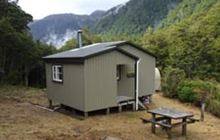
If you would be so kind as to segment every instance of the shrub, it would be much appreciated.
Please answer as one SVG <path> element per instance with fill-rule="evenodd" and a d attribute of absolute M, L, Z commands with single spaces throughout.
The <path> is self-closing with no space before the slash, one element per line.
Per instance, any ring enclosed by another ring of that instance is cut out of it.
<path fill-rule="evenodd" d="M 178 94 L 178 98 L 182 101 L 196 103 L 203 101 L 206 101 L 213 96 L 218 94 L 218 90 L 217 86 L 213 83 L 211 82 L 207 82 L 199 80 L 183 80 L 179 85 L 177 89 Z"/>
<path fill-rule="evenodd" d="M 218 83 L 214 82 L 205 81 L 199 80 L 188 80 L 184 79 L 183 74 L 179 71 L 171 70 L 172 71 L 168 71 L 167 76 L 164 81 L 165 83 L 163 86 L 164 94 L 165 96 L 172 97 L 178 97 L 181 101 L 193 103 L 197 105 L 200 105 L 201 102 L 206 102 L 206 110 L 219 117 L 220 117 L 220 86 L 218 86 Z M 179 77 L 183 77 L 182 79 Z"/>
<path fill-rule="evenodd" d="M 181 101 L 183 101 L 195 103 L 198 101 L 198 98 L 196 94 L 193 90 L 192 87 L 186 87 L 188 86 L 184 87 L 183 87 L 178 90 L 178 96 Z"/>
<path fill-rule="evenodd" d="M 216 91 L 212 93 L 212 94 L 208 100 L 207 101 L 207 110 L 213 114 L 219 117 L 220 117 L 220 87 L 216 86 Z"/>
<path fill-rule="evenodd" d="M 220 87 L 218 86 L 216 85 L 218 84 L 213 85 L 216 87 L 214 88 L 216 89 L 212 88 L 212 96 L 209 98 L 214 99 L 220 102 Z"/>
<path fill-rule="evenodd" d="M 165 96 L 173 98 L 178 97 L 177 94 L 177 88 L 180 82 L 185 78 L 185 74 L 184 70 L 183 70 L 176 68 L 172 68 L 168 67 L 170 68 L 166 68 L 164 74 L 164 78 L 162 84 L 162 88 L 164 95 Z"/>
<path fill-rule="evenodd" d="M 207 104 L 207 110 L 218 117 L 220 117 L 220 100 L 212 99 L 210 99 Z"/>

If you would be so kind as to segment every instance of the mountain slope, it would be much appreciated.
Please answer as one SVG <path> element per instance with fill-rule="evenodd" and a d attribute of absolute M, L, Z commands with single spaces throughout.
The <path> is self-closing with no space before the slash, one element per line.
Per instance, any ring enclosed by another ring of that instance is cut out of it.
<path fill-rule="evenodd" d="M 68 40 L 71 38 L 76 36 L 76 33 L 78 29 L 83 28 L 88 28 L 92 26 L 102 17 L 105 12 L 103 11 L 96 11 L 89 15 L 82 15 L 66 14 L 62 14 L 52 15 L 48 16 L 41 20 L 36 21 L 32 23 L 29 25 L 31 30 L 31 32 L 34 38 L 55 46 L 60 47 Z"/>
<path fill-rule="evenodd" d="M 218 0 L 183 0 L 174 10 L 170 11 L 168 15 L 164 20 L 161 25 L 161 27 L 163 27 L 174 24 L 175 23 L 179 22 L 188 17 L 192 15 L 200 14 L 204 12 L 204 11 L 208 11 L 217 1 Z"/>
<path fill-rule="evenodd" d="M 53 46 L 59 47 L 63 46 L 66 41 L 73 37 L 76 37 L 76 31 L 80 28 L 88 28 L 94 32 L 98 34 L 114 36 L 115 35 L 120 35 L 122 34 L 128 36 L 132 36 L 132 38 L 138 34 L 140 36 L 144 33 L 149 26 L 156 28 L 160 25 L 161 21 L 166 17 L 170 10 L 174 9 L 178 4 L 181 0 L 130 0 L 129 2 L 116 6 L 112 8 L 106 12 L 102 11 L 96 11 L 89 15 L 60 14 L 56 15 L 51 15 L 41 20 L 36 21 L 30 24 L 31 32 L 33 34 L 34 38 L 40 40 L 45 43 L 55 45 Z"/>
<path fill-rule="evenodd" d="M 95 33 L 120 34 L 137 34 L 144 33 L 148 26 L 152 27 L 157 28 L 160 23 L 167 15 L 170 10 L 176 7 L 176 5 L 182 0 L 156 0 L 158 1 L 152 0 L 130 0 L 129 2 L 123 5 L 120 5 L 109 10 L 107 13 L 111 13 L 103 17 L 97 24 L 94 29 Z"/>

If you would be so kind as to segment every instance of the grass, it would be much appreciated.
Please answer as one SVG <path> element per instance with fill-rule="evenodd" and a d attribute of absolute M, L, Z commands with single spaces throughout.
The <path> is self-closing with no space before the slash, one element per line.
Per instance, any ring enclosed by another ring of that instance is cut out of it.
<path fill-rule="evenodd" d="M 9 86 L 0 86 L 0 140 L 63 140 L 67 139 L 76 140 L 100 140 L 107 136 L 120 138 L 124 140 L 162 140 L 167 139 L 167 134 L 160 129 L 157 129 L 157 134 L 153 135 L 150 130 L 151 128 L 150 124 L 143 124 L 140 118 L 150 119 L 152 116 L 145 111 L 132 112 L 132 111 L 111 114 L 107 116 L 105 115 L 96 115 L 80 121 L 77 117 L 71 115 L 67 115 L 57 112 L 51 112 L 41 109 L 29 104 L 30 101 L 44 106 L 48 106 L 46 94 L 44 90 L 32 88 Z M 220 120 L 207 112 L 205 115 L 205 122 L 196 123 L 188 126 L 188 133 L 187 140 L 204 140 L 212 138 L 212 140 L 217 140 L 220 136 Z M 163 106 L 175 108 L 186 111 L 193 112 L 198 119 L 200 113 L 199 109 L 189 104 L 184 104 L 176 100 L 165 98 L 158 94 L 153 96 L 153 102 L 149 108 L 154 108 Z M 186 139 L 181 136 L 181 130 L 179 128 L 173 130 L 173 139 L 178 140 Z"/>
<path fill-rule="evenodd" d="M 44 90 L 42 89 L 33 88 L 29 87 L 20 86 L 2 85 L 4 86 L 0 86 L 0 101 L 7 101 L 24 102 L 31 102 L 36 103 L 40 101 L 41 98 L 44 103 L 46 102 L 45 100 L 46 94 Z"/>

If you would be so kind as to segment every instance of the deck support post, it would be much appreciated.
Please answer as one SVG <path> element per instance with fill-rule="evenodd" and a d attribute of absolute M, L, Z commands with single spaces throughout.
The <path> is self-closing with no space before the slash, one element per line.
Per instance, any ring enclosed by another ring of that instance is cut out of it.
<path fill-rule="evenodd" d="M 119 110 L 117 111 L 122 112 L 122 106 L 120 104 L 118 107 Z"/>
<path fill-rule="evenodd" d="M 88 116 L 88 112 L 84 112 L 84 117 L 87 118 Z"/>
<path fill-rule="evenodd" d="M 53 107 L 52 100 L 49 99 L 48 102 L 49 100 L 49 108 L 52 109 Z"/>
<path fill-rule="evenodd" d="M 135 101 L 132 105 L 133 112 L 134 111 L 136 111 L 136 106 Z"/>
<path fill-rule="evenodd" d="M 152 103 L 152 95 L 149 95 L 149 103 Z"/>
<path fill-rule="evenodd" d="M 106 115 L 109 115 L 110 113 L 110 108 L 107 108 L 106 111 Z"/>

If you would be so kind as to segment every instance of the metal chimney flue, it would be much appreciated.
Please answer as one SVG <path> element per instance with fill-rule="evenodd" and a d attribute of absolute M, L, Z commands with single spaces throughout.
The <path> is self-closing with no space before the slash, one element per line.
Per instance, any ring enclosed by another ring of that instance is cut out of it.
<path fill-rule="evenodd" d="M 82 42 L 82 30 L 81 29 L 77 31 L 77 37 L 79 48 L 82 48 L 83 47 Z"/>

